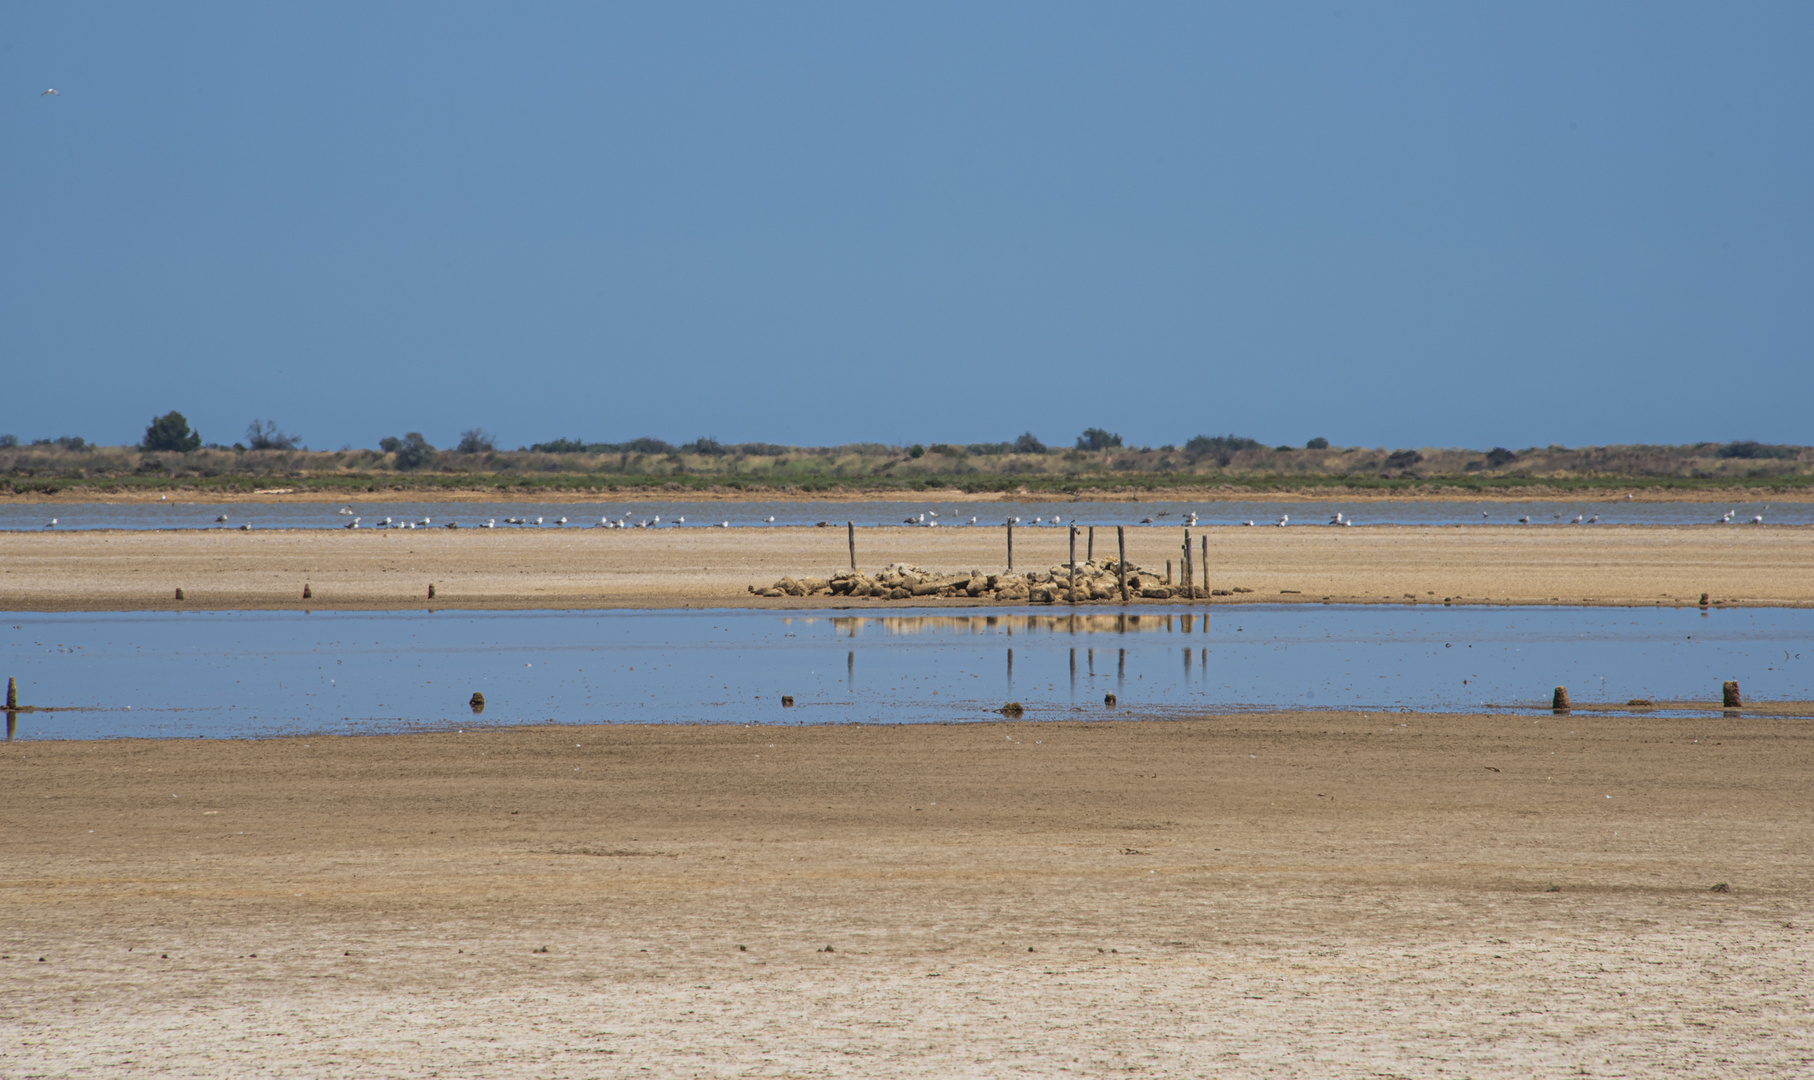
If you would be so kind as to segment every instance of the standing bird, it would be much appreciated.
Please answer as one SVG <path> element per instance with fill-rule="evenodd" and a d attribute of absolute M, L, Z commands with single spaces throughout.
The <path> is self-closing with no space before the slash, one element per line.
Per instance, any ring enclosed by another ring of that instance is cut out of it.
<path fill-rule="evenodd" d="M 1282 514 L 1280 520 L 1276 523 L 1278 527 L 1286 527 L 1288 524 L 1290 519 L 1288 514 Z"/>
<path fill-rule="evenodd" d="M 214 520 L 218 523 L 224 523 L 228 521 L 228 515 L 223 513 Z"/>
<path fill-rule="evenodd" d="M 765 519 L 766 523 L 773 524 L 776 519 L 774 515 L 770 515 Z"/>
<path fill-rule="evenodd" d="M 44 527 L 47 528 L 55 527 L 58 523 L 58 518 L 53 517 L 50 521 L 46 523 Z"/>
<path fill-rule="evenodd" d="M 1519 518 L 1518 520 L 1520 524 L 1524 525 L 1528 525 L 1530 523 L 1530 519 L 1528 515 Z"/>

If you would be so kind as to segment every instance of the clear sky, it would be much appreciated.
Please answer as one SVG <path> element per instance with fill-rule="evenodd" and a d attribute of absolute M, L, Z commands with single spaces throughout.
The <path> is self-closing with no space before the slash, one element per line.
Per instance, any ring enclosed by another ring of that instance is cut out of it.
<path fill-rule="evenodd" d="M 209 441 L 234 442 L 256 415 L 327 449 L 418 429 L 439 446 L 480 425 L 509 447 L 556 437 L 829 443 L 1003 440 L 1030 429 L 1051 444 L 1098 425 L 1152 445 L 1231 430 L 1272 443 L 1474 447 L 1715 440 L 1814 441 L 1814 5 L 1805 3 L 1057 4 L 196 4 L 10 3 L 0 31 L 0 432 L 132 443 L 154 413 L 181 408 Z"/>

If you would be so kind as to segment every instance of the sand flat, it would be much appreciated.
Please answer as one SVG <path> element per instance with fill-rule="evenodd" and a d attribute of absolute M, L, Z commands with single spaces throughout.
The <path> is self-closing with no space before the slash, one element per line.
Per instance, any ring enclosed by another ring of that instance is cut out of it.
<path fill-rule="evenodd" d="M 1007 1074 L 1272 1075 L 1793 1075 L 1814 1067 L 1808 993 L 1814 883 L 1814 736 L 1800 720 L 1306 713 L 1143 722 L 891 727 L 547 727 L 459 734 L 237 741 L 11 743 L 0 748 L 6 859 L 0 861 L 0 1071 L 10 1074 L 477 1076 L 747 1075 L 996 1076 Z"/>
<path fill-rule="evenodd" d="M 849 564 L 845 531 L 839 528 L 605 530 L 525 529 L 0 533 L 0 610 L 128 610 L 173 608 L 176 587 L 194 609 L 424 607 L 429 583 L 436 584 L 437 608 L 555 608 L 721 606 L 810 607 L 851 601 L 755 599 L 746 589 L 788 575 L 827 575 Z M 1814 535 L 1801 528 L 1768 526 L 1408 527 L 1345 528 L 1216 527 L 1194 531 L 1210 538 L 1212 587 L 1253 589 L 1223 601 L 1362 601 L 1657 604 L 1694 603 L 1704 591 L 1723 602 L 1814 604 Z M 944 572 L 1003 569 L 1006 548 L 1001 528 L 897 528 L 859 530 L 857 563 L 870 571 L 897 560 Z M 1048 568 L 1068 557 L 1064 529 L 1021 528 L 1014 534 L 1018 568 Z M 1129 528 L 1129 559 L 1155 569 L 1180 556 L 1179 528 Z M 1097 529 L 1096 556 L 1112 558 L 1113 530 Z M 314 598 L 305 606 L 300 593 L 306 582 Z"/>

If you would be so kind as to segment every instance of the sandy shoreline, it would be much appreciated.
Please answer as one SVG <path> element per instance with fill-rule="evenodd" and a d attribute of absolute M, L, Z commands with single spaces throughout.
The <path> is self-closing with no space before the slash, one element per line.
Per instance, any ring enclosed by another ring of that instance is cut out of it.
<path fill-rule="evenodd" d="M 1793 1075 L 1814 1065 L 1806 995 L 1814 873 L 1808 725 L 1763 719 L 1272 714 L 1183 721 L 888 727 L 559 727 L 368 738 L 5 744 L 0 936 L 0 1072 L 47 1074 L 464 1076 L 737 1075 L 999 1076 L 1010 1072 L 1187 1075 L 1546 1075 L 1611 1069 L 1630 1075 Z"/>
<path fill-rule="evenodd" d="M 402 609 L 428 606 L 428 585 L 436 585 L 435 607 L 488 609 L 891 606 L 881 600 L 757 599 L 747 587 L 769 585 L 784 575 L 825 577 L 849 564 L 843 529 L 774 528 L 727 530 L 621 530 L 101 531 L 0 534 L 0 610 Z M 1356 529 L 1198 529 L 1210 539 L 1211 587 L 1252 589 L 1214 602 L 1493 603 L 1653 606 L 1695 604 L 1705 592 L 1715 604 L 1814 605 L 1814 546 L 1806 529 L 1775 527 L 1598 526 L 1592 530 L 1406 526 Z M 1006 559 L 1001 529 L 919 529 L 902 527 L 859 530 L 858 563 L 868 571 L 898 560 L 942 572 L 999 572 Z M 1047 568 L 1067 558 L 1065 530 L 1023 529 L 1016 532 L 1017 567 Z M 1130 560 L 1153 569 L 1178 558 L 1178 528 L 1128 528 Z M 1109 537 L 1098 531 L 1098 560 L 1112 556 Z M 921 603 L 957 607 L 966 601 L 932 600 Z"/>

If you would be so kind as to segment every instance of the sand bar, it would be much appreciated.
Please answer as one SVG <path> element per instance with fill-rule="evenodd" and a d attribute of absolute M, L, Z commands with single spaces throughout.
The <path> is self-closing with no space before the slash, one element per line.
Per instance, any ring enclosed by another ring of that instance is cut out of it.
<path fill-rule="evenodd" d="M 1310 714 L 1147 722 L 906 727 L 549 727 L 442 735 L 232 741 L 12 743 L 0 747 L 6 858 L 0 862 L 0 1062 L 9 1074 L 486 1076 L 739 1075 L 1408 1075 L 1533 1076 L 1611 1069 L 1630 1075 L 1792 1075 L 1814 1065 L 1806 970 L 1814 932 L 1814 732 L 1798 720 Z"/>
<path fill-rule="evenodd" d="M 775 607 L 888 606 L 883 600 L 758 600 L 746 590 L 786 575 L 827 575 L 849 564 L 844 530 L 827 528 L 575 530 L 100 531 L 0 534 L 0 610 L 266 609 L 391 609 L 426 606 L 427 586 L 435 584 L 437 608 Z M 1798 605 L 1814 603 L 1814 536 L 1808 529 L 1777 526 L 1383 527 L 1209 528 L 1212 587 L 1253 589 L 1217 602 L 1420 602 L 1644 605 L 1697 603 L 1702 592 L 1723 603 Z M 1006 554 L 1001 528 L 896 528 L 859 530 L 858 565 L 871 571 L 896 560 L 943 572 L 1002 570 Z M 1046 568 L 1067 558 L 1064 529 L 1016 529 L 1017 568 Z M 1179 528 L 1129 528 L 1129 559 L 1152 568 L 1179 557 Z M 1113 531 L 1098 529 L 1096 556 L 1112 557 Z"/>

